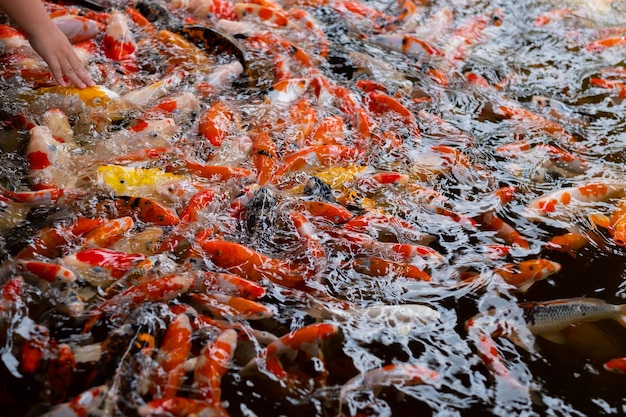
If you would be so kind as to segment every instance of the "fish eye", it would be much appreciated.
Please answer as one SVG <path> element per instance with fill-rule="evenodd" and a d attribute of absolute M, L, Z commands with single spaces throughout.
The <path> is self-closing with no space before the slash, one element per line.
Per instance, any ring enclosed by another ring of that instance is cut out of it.
<path fill-rule="evenodd" d="M 93 105 L 98 105 L 102 103 L 102 102 L 101 98 L 97 97 L 92 100 Z"/>
<path fill-rule="evenodd" d="M 124 179 L 120 179 L 119 183 L 120 181 L 120 184 L 125 184 L 125 180 Z"/>

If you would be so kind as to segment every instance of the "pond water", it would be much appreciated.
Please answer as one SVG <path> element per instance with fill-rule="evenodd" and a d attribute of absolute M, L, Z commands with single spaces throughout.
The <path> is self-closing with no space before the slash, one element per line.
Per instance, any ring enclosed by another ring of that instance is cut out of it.
<path fill-rule="evenodd" d="M 55 86 L 40 59 L 20 35 L 6 30 L 2 42 L 0 169 L 0 273 L 3 302 L 0 311 L 0 405 L 10 416 L 139 415 L 325 416 L 618 415 L 625 413 L 624 377 L 605 363 L 626 356 L 622 309 L 625 296 L 624 189 L 626 8 L 618 1 L 414 1 L 267 0 L 248 3 L 189 1 L 46 4 L 51 13 L 85 38 L 72 40 L 98 86 L 82 90 Z M 538 331 L 532 320 L 564 298 L 565 314 L 547 317 L 551 331 Z M 579 312 L 580 296 L 590 312 Z"/>

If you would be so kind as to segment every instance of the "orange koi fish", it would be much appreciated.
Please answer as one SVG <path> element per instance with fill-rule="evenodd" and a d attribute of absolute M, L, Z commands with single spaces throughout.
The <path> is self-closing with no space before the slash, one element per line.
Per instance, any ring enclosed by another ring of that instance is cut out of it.
<path fill-rule="evenodd" d="M 162 226 L 170 226 L 178 224 L 180 220 L 175 211 L 151 199 L 142 197 L 137 197 L 121 196 L 98 203 L 97 208 L 99 212 L 107 213 L 111 213 L 113 217 L 119 217 L 132 216 L 143 222 L 149 223 Z"/>
<path fill-rule="evenodd" d="M 496 268 L 495 272 L 504 279 L 507 283 L 516 287 L 517 291 L 524 293 L 529 289 L 531 285 L 538 281 L 543 280 L 557 273 L 562 269 L 559 263 L 542 258 L 522 261 L 518 263 L 512 263 Z"/>
<path fill-rule="evenodd" d="M 615 358 L 608 361 L 603 364 L 603 368 L 608 371 L 613 373 L 622 374 L 626 374 L 626 357 L 622 357 L 618 358 Z"/>
<path fill-rule="evenodd" d="M 284 368 L 280 357 L 289 356 L 293 357 L 297 351 L 301 351 L 311 357 L 317 356 L 321 344 L 332 337 L 339 329 L 337 325 L 329 323 L 315 323 L 295 330 L 281 337 L 277 340 L 269 344 L 259 356 L 258 360 L 264 365 L 266 369 L 279 379 L 287 379 L 291 376 Z"/>
<path fill-rule="evenodd" d="M 213 263 L 229 272 L 246 277 L 254 281 L 259 281 L 263 279 L 267 279 L 276 284 L 291 288 L 307 289 L 306 278 L 311 276 L 307 271 L 308 267 L 294 263 L 287 259 L 272 258 L 257 252 L 243 245 L 233 242 L 209 239 L 200 241 L 199 244 Z"/>
<path fill-rule="evenodd" d="M 50 258 L 56 258 L 62 255 L 66 246 L 79 242 L 80 238 L 95 228 L 105 223 L 106 219 L 98 217 L 94 218 L 80 217 L 68 225 L 58 225 L 41 230 L 37 236 L 35 236 L 31 245 L 23 249 L 16 255 L 16 259 L 31 259 L 38 255 Z"/>
<path fill-rule="evenodd" d="M 135 224 L 131 216 L 127 216 L 110 220 L 86 233 L 84 237 L 84 244 L 87 248 L 91 246 L 98 247 L 108 247 L 118 241 L 128 232 L 133 228 Z"/>
<path fill-rule="evenodd" d="M 258 320 L 268 318 L 273 315 L 273 311 L 266 306 L 258 302 L 239 297 L 216 293 L 217 294 L 194 293 L 189 296 L 195 306 L 202 310 L 209 311 L 215 316 L 222 318 L 232 318 L 240 320 Z"/>
<path fill-rule="evenodd" d="M 251 151 L 251 156 L 257 172 L 257 178 L 256 183 L 262 186 L 266 184 L 273 176 L 278 163 L 278 158 L 276 146 L 274 142 L 268 133 L 263 131 L 264 132 L 259 132 L 253 140 L 253 145 Z"/>
<path fill-rule="evenodd" d="M 198 128 L 199 133 L 203 136 L 214 146 L 219 147 L 227 134 L 232 133 L 237 123 L 237 119 L 235 115 L 226 105 L 223 101 L 217 100 L 212 103 L 211 105 L 200 117 Z"/>

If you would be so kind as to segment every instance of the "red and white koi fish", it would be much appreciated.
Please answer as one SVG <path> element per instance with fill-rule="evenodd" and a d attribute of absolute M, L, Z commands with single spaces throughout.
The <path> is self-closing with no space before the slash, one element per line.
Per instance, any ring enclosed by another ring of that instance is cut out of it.
<path fill-rule="evenodd" d="M 354 377 L 347 381 L 341 388 L 339 396 L 339 404 L 340 409 L 347 400 L 350 394 L 356 391 L 373 391 L 375 394 L 384 388 L 394 386 L 407 386 L 431 383 L 438 378 L 439 373 L 422 365 L 406 363 L 401 363 L 397 364 L 391 364 L 365 372 Z"/>
<path fill-rule="evenodd" d="M 184 397 L 176 397 L 172 398 L 155 399 L 137 408 L 137 413 L 142 417 L 146 417 L 162 415 L 168 415 L 176 417 L 185 417 L 189 416 L 202 417 L 228 417 L 221 407 L 216 407 L 210 403 L 203 400 Z"/>
<path fill-rule="evenodd" d="M 233 358 L 237 344 L 237 332 L 233 329 L 226 329 L 219 334 L 215 339 L 204 346 L 201 351 L 194 370 L 194 381 L 192 386 L 197 393 L 198 397 L 208 402 L 217 409 L 222 409 L 224 406 L 221 401 L 221 378 L 226 373 Z M 224 416 L 228 414 L 224 409 L 223 411 Z"/>
<path fill-rule="evenodd" d="M 120 100 L 141 109 L 145 109 L 154 102 L 172 93 L 176 87 L 178 87 L 185 77 L 183 71 L 176 71 L 149 85 L 129 92 L 121 96 Z"/>
<path fill-rule="evenodd" d="M 52 19 L 53 23 L 64 33 L 71 43 L 79 43 L 93 38 L 100 33 L 101 33 L 104 28 L 102 24 L 97 21 L 82 16 L 71 14 L 63 14 L 65 15 L 55 16 Z"/>
<path fill-rule="evenodd" d="M 168 327 L 163 337 L 163 341 L 158 349 L 156 357 L 156 361 L 159 365 L 163 373 L 158 372 L 154 377 L 156 384 L 163 390 L 161 398 L 174 398 L 183 381 L 185 373 L 184 364 L 190 354 L 191 348 L 192 327 L 189 318 L 187 314 L 181 313 L 174 318 Z"/>
<path fill-rule="evenodd" d="M 72 282 L 76 280 L 76 276 L 74 272 L 58 264 L 43 261 L 27 260 L 17 260 L 20 270 L 26 275 L 32 275 L 40 279 L 42 279 L 50 283 Z"/>
<path fill-rule="evenodd" d="M 2 46 L 2 50 L 6 53 L 11 53 L 12 51 L 24 48 L 31 48 L 29 41 L 25 34 L 17 29 L 11 26 L 3 23 L 0 27 L 0 45 Z"/>
<path fill-rule="evenodd" d="M 106 300 L 89 313 L 91 316 L 84 326 L 83 332 L 88 332 L 106 315 L 116 316 L 145 302 L 166 302 L 186 293 L 190 289 L 193 284 L 193 278 L 186 275 L 173 274 L 151 279 L 137 283 L 114 297 Z"/>
<path fill-rule="evenodd" d="M 106 27 L 102 46 L 106 57 L 119 63 L 125 73 L 136 73 L 139 69 L 137 58 L 135 54 L 137 47 L 134 37 L 129 26 L 129 19 L 126 14 L 119 11 L 112 11 Z"/>
<path fill-rule="evenodd" d="M 73 253 L 64 257 L 61 261 L 94 286 L 106 287 L 116 280 L 120 279 L 128 272 L 147 259 L 145 255 L 139 254 L 131 254 L 103 248 L 90 248 Z"/>
<path fill-rule="evenodd" d="M 42 118 L 43 124 L 49 128 L 54 138 L 61 142 L 66 144 L 70 147 L 75 147 L 76 145 L 73 138 L 73 130 L 69 122 L 68 116 L 61 110 L 56 108 L 48 109 L 43 115 Z"/>
<path fill-rule="evenodd" d="M 46 413 L 42 414 L 42 417 L 80 417 L 93 414 L 103 403 L 108 393 L 108 385 L 102 385 L 90 389 L 80 394 L 69 402 L 58 405 Z"/>
<path fill-rule="evenodd" d="M 200 105 L 199 100 L 196 95 L 190 92 L 185 93 L 164 99 L 152 107 L 144 111 L 144 113 L 139 117 L 144 120 L 156 119 L 168 117 L 174 118 L 179 121 L 189 118 L 191 114 L 195 115 L 199 110 Z"/>
<path fill-rule="evenodd" d="M 495 269 L 495 272 L 505 280 L 509 284 L 513 285 L 518 291 L 523 293 L 527 291 L 535 282 L 546 279 L 551 276 L 557 273 L 562 269 L 559 263 L 543 258 L 538 258 L 523 261 L 516 263 L 510 263 L 502 266 Z"/>
<path fill-rule="evenodd" d="M 556 342 L 562 341 L 563 337 L 559 332 L 570 326 L 578 323 L 602 320 L 614 320 L 626 328 L 626 305 L 618 305 L 610 304 L 601 299 L 580 297 L 553 300 L 544 302 L 526 302 L 518 304 L 523 310 L 524 318 L 530 331 L 534 334 Z"/>
<path fill-rule="evenodd" d="M 243 65 L 237 60 L 234 60 L 229 63 L 215 66 L 210 73 L 206 74 L 200 82 L 195 87 L 205 96 L 210 96 L 218 93 L 232 84 L 244 71 Z"/>
<path fill-rule="evenodd" d="M 71 188 L 75 186 L 75 179 L 72 175 L 68 175 L 68 171 L 72 158 L 68 148 L 65 144 L 54 137 L 51 130 L 46 126 L 36 126 L 30 130 L 30 138 L 26 155 L 29 163 L 29 179 L 34 189 L 53 188 Z"/>
<path fill-rule="evenodd" d="M 593 182 L 582 185 L 560 189 L 541 196 L 531 201 L 528 207 L 531 213 L 540 216 L 559 215 L 559 211 L 563 210 L 569 206 L 575 206 L 582 203 L 591 203 L 604 201 L 623 196 L 625 190 L 623 185 L 615 183 L 601 182 Z"/>
<path fill-rule="evenodd" d="M 412 56 L 421 56 L 425 54 L 432 56 L 444 56 L 443 52 L 429 42 L 412 35 L 406 34 L 395 33 L 391 34 L 379 34 L 370 36 L 366 39 L 371 43 Z"/>
<path fill-rule="evenodd" d="M 250 18 L 256 19 L 263 24 L 273 27 L 285 27 L 290 25 L 289 16 L 280 6 L 274 7 L 252 3 L 235 3 L 234 8 L 235 13 L 239 19 Z"/>

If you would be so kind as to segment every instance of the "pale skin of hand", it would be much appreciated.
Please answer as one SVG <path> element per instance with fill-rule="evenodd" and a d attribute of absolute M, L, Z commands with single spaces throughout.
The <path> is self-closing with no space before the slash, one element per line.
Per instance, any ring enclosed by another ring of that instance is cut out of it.
<path fill-rule="evenodd" d="M 41 0 L 0 0 L 0 7 L 11 19 L 17 25 L 25 32 L 33 49 L 45 60 L 58 84 L 62 86 L 67 86 L 69 82 L 79 88 L 83 88 L 94 85 L 92 78 L 78 57 L 73 47 L 65 35 L 54 23 L 49 16 Z"/>

